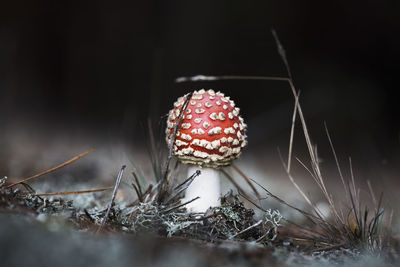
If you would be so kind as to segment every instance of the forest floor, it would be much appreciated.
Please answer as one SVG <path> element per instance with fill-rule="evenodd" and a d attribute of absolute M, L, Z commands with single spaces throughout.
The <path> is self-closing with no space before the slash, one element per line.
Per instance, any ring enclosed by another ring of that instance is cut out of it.
<path fill-rule="evenodd" d="M 277 210 L 265 210 L 257 215 L 253 209 L 245 206 L 241 201 L 242 197 L 232 192 L 224 196 L 220 207 L 209 209 L 206 214 L 188 214 L 182 206 L 176 205 L 180 200 L 168 202 L 174 204 L 157 204 L 147 198 L 155 197 L 140 190 L 139 196 L 143 200 L 130 203 L 116 202 L 108 206 L 110 194 L 103 193 L 75 194 L 71 197 L 62 198 L 58 195 L 36 195 L 34 190 L 26 184 L 8 188 L 5 182 L 0 189 L 0 256 L 3 266 L 89 266 L 253 266 L 395 266 L 398 259 L 398 242 L 392 243 L 392 248 L 379 251 L 374 251 L 346 244 L 330 243 L 321 242 L 317 234 L 318 230 L 307 232 L 286 221 Z M 104 221 L 108 207 L 111 207 L 106 221 Z"/>

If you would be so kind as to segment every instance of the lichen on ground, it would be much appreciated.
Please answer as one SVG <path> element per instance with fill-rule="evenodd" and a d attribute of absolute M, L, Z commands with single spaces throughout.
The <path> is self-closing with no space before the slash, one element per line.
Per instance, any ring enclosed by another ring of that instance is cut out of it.
<path fill-rule="evenodd" d="M 173 244 L 177 238 L 184 242 L 193 243 L 203 247 L 216 246 L 222 251 L 228 250 L 238 255 L 243 262 L 253 266 L 265 266 L 265 260 L 282 263 L 293 266 L 303 266 L 312 264 L 319 266 L 353 264 L 362 261 L 366 256 L 358 250 L 354 249 L 337 248 L 326 250 L 315 250 L 315 244 L 302 245 L 301 241 L 297 240 L 285 232 L 289 226 L 281 223 L 282 217 L 278 210 L 266 210 L 263 215 L 256 218 L 254 210 L 245 206 L 238 195 L 231 191 L 221 198 L 221 206 L 211 208 L 204 214 L 195 214 L 187 213 L 184 207 L 172 208 L 176 203 L 168 205 L 159 205 L 156 201 L 142 202 L 135 202 L 133 206 L 119 203 L 113 205 L 105 226 L 101 232 L 115 235 L 126 234 L 132 237 L 140 238 L 144 236 L 166 238 L 165 242 Z M 68 228 L 95 234 L 104 219 L 107 209 L 98 204 L 88 208 L 74 206 L 74 201 L 56 197 L 40 197 L 23 187 L 12 189 L 6 189 L 0 186 L 0 205 L 1 213 L 15 213 L 33 215 L 25 217 L 32 219 L 32 223 L 51 224 L 48 229 L 57 229 L 62 232 L 66 230 L 62 226 L 54 227 L 54 223 L 61 225 L 68 224 Z M 384 255 L 374 261 L 389 266 Z M 88 200 L 93 201 L 93 196 L 88 196 Z"/>
<path fill-rule="evenodd" d="M 256 241 L 271 240 L 275 238 L 277 233 L 277 228 L 279 225 L 280 215 L 278 211 L 270 212 L 259 223 L 254 217 L 254 210 L 245 207 L 238 197 L 232 191 L 221 198 L 221 206 L 217 207 L 211 208 L 204 214 L 197 214 L 187 213 L 184 207 L 170 211 L 165 207 L 161 207 L 153 203 L 139 203 L 135 206 L 123 208 L 113 207 L 113 211 L 110 217 L 110 225 L 125 232 L 135 233 L 150 232 L 169 237 L 174 236 L 183 237 L 211 242 L 228 239 L 235 240 Z M 265 234 L 270 232 L 270 236 Z M 262 240 L 259 239 L 264 236 Z"/>

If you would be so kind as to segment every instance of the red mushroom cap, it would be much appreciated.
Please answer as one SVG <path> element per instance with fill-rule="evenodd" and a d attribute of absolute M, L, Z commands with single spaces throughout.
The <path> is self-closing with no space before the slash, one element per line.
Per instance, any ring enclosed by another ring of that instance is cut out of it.
<path fill-rule="evenodd" d="M 239 116 L 239 109 L 230 98 L 219 92 L 215 93 L 212 89 L 206 91 L 204 89 L 194 92 L 189 102 L 181 123 L 178 128 L 175 141 L 173 148 L 173 153 L 184 163 L 189 163 L 202 165 L 216 168 L 220 166 L 228 165 L 241 154 L 241 149 L 247 144 L 245 132 L 246 126 L 241 116 Z M 187 95 L 181 97 L 174 103 L 174 107 L 169 113 L 166 131 L 166 139 L 169 146 L 173 138 L 174 127 L 179 115 L 181 109 L 186 100 Z"/>

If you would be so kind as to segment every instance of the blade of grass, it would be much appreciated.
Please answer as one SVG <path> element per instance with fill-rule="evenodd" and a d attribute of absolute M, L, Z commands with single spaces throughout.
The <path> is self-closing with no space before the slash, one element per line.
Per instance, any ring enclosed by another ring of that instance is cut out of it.
<path fill-rule="evenodd" d="M 314 224 L 316 224 L 316 223 L 315 219 L 319 219 L 317 217 L 292 205 L 284 201 L 284 200 L 277 196 L 273 194 L 267 189 L 256 181 L 250 178 L 250 179 L 267 193 L 267 195 L 275 199 L 279 202 L 297 211 L 302 214 L 307 218 Z"/>
<path fill-rule="evenodd" d="M 124 171 L 126 167 L 127 166 L 123 165 L 120 170 L 117 176 L 115 184 L 113 188 L 112 196 L 108 206 L 107 209 L 106 213 L 99 227 L 96 232 L 97 233 L 99 233 L 104 225 L 109 216 L 110 211 L 113 205 L 114 205 L 114 201 L 116 196 L 117 191 L 122 179 Z"/>
<path fill-rule="evenodd" d="M 196 170 L 196 172 L 194 173 L 188 178 L 180 184 L 175 187 L 174 189 L 177 190 L 185 185 L 186 185 L 186 187 L 190 185 L 190 184 L 195 178 L 201 174 L 201 171 L 200 170 Z"/>
<path fill-rule="evenodd" d="M 149 137 L 149 143 L 150 141 L 149 147 L 149 151 L 154 174 L 156 181 L 158 182 L 161 178 L 160 160 L 158 156 L 158 151 L 159 151 L 156 146 L 155 138 L 150 118 L 149 120 L 148 118 L 147 122 Z"/>
<path fill-rule="evenodd" d="M 189 82 L 208 81 L 229 80 L 265 80 L 282 81 L 286 81 L 289 79 L 285 77 L 281 77 L 255 76 L 245 76 L 225 75 L 218 76 L 204 75 L 194 75 L 196 76 L 180 77 L 176 78 L 175 81 L 176 83 Z"/>
<path fill-rule="evenodd" d="M 114 186 L 110 186 L 108 187 L 96 189 L 87 190 L 77 191 L 71 191 L 59 192 L 45 193 L 41 193 L 33 194 L 33 196 L 46 196 L 61 195 L 78 194 L 82 194 L 91 193 L 100 192 L 112 189 L 113 187 Z"/>
<path fill-rule="evenodd" d="M 295 106 L 293 112 L 292 118 L 291 133 L 290 131 L 289 147 L 287 168 L 287 172 L 290 173 L 291 168 L 292 154 L 294 138 L 294 134 L 295 124 L 298 107 L 299 102 L 299 98 L 300 92 L 295 96 Z"/>
<path fill-rule="evenodd" d="M 167 159 L 165 163 L 161 181 L 160 180 L 161 184 L 159 188 L 158 201 L 160 204 L 165 196 L 166 189 L 168 182 L 168 178 L 167 180 L 169 169 L 169 165 L 172 158 L 173 153 L 173 149 L 176 138 L 176 133 L 177 135 L 178 128 L 182 121 L 184 113 L 185 113 L 189 102 L 193 94 L 193 92 L 191 92 L 186 95 L 186 99 L 181 108 L 180 111 L 178 118 L 175 124 L 174 129 L 172 136 Z"/>
<path fill-rule="evenodd" d="M 254 200 L 250 198 L 248 198 L 239 192 L 238 192 L 240 196 L 247 200 L 248 201 L 252 204 L 259 209 L 264 212 L 267 212 L 267 210 L 266 210 L 260 206 L 261 205 L 256 204 Z"/>
<path fill-rule="evenodd" d="M 143 202 L 142 196 L 137 186 L 133 183 L 131 183 L 131 184 L 135 191 L 137 195 L 138 199 L 136 199 L 140 202 Z"/>
<path fill-rule="evenodd" d="M 223 169 L 219 170 L 224 174 L 231 183 L 235 186 L 239 193 L 240 194 L 244 195 L 246 198 L 250 198 L 250 197 L 242 188 L 233 178 L 232 176 Z"/>
<path fill-rule="evenodd" d="M 9 185 L 5 188 L 10 188 L 18 184 L 26 182 L 33 179 L 37 178 L 55 171 L 72 163 L 85 156 L 93 151 L 94 151 L 94 149 L 90 149 L 82 153 L 63 163 L 45 171 L 29 177 L 22 180 Z"/>
<path fill-rule="evenodd" d="M 288 172 L 288 168 L 286 166 L 284 162 L 281 154 L 278 148 L 278 153 L 280 157 L 281 162 L 283 165 L 291 182 L 295 187 L 297 190 L 311 207 L 314 208 L 315 206 L 311 201 L 306 195 L 300 187 L 294 180 L 290 172 Z"/>
<path fill-rule="evenodd" d="M 181 204 L 175 206 L 169 207 L 164 208 L 166 209 L 160 209 L 160 213 L 161 212 L 167 213 L 184 206 L 200 198 L 201 197 L 197 197 Z"/>
<path fill-rule="evenodd" d="M 373 203 L 375 207 L 376 209 L 378 205 L 378 204 L 376 200 L 375 194 L 372 187 L 369 179 L 368 178 L 367 183 L 369 190 Z"/>
<path fill-rule="evenodd" d="M 335 150 L 332 139 L 329 132 L 326 122 L 324 122 L 325 131 L 330 145 L 331 150 L 333 154 L 338 172 L 345 192 L 346 198 L 348 198 L 348 196 L 347 192 L 348 192 L 346 184 L 344 180 L 344 177 L 341 170 L 341 166 L 340 166 L 336 151 Z"/>
<path fill-rule="evenodd" d="M 166 205 L 176 198 L 189 187 L 193 180 L 201 174 L 201 172 L 202 171 L 198 170 L 188 178 L 174 189 L 175 193 L 170 194 L 172 195 L 163 203 Z"/>
<path fill-rule="evenodd" d="M 233 164 L 231 165 L 234 170 L 243 178 L 250 187 L 254 193 L 259 199 L 262 198 L 261 196 L 255 187 L 251 182 L 249 178 L 244 174 L 244 172 L 239 169 L 236 165 Z"/>

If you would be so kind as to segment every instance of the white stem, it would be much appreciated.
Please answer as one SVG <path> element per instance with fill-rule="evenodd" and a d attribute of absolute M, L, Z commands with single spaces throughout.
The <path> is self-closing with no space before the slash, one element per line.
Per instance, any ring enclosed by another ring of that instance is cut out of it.
<path fill-rule="evenodd" d="M 189 201 L 197 197 L 201 197 L 200 198 L 186 205 L 189 212 L 205 212 L 208 208 L 220 206 L 220 183 L 219 172 L 217 169 L 205 167 L 195 166 L 189 166 L 188 169 L 188 177 L 192 175 L 197 171 L 195 170 L 200 170 L 201 174 L 193 180 L 190 186 L 186 189 L 184 202 Z"/>

